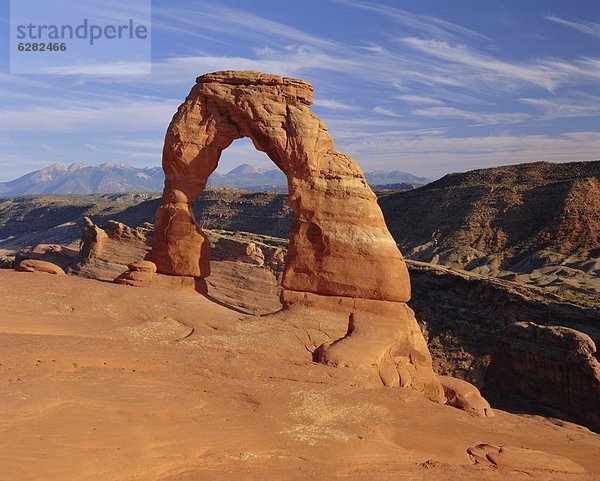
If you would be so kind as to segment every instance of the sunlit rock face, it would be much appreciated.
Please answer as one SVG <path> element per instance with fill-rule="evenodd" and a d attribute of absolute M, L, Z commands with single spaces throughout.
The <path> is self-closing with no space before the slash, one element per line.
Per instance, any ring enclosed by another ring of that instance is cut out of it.
<path fill-rule="evenodd" d="M 443 401 L 443 390 L 432 371 L 431 358 L 413 314 L 404 304 L 410 299 L 410 281 L 404 260 L 388 230 L 374 194 L 369 187 L 359 166 L 349 157 L 337 151 L 326 126 L 310 109 L 313 90 L 310 84 L 302 80 L 248 71 L 224 71 L 201 76 L 173 118 L 166 135 L 163 153 L 163 167 L 165 174 L 164 204 L 157 212 L 152 258 L 160 273 L 183 276 L 205 277 L 210 274 L 210 244 L 195 221 L 190 204 L 205 190 L 208 178 L 216 168 L 222 151 L 238 138 L 249 137 L 259 151 L 265 152 L 287 177 L 290 203 L 294 211 L 282 282 L 284 307 L 302 306 L 320 309 L 339 310 L 341 320 L 349 323 L 348 336 L 329 345 L 323 345 L 315 355 L 316 360 L 335 365 L 393 365 L 394 375 L 386 367 L 382 376 L 386 383 L 418 386 L 432 398 Z"/>

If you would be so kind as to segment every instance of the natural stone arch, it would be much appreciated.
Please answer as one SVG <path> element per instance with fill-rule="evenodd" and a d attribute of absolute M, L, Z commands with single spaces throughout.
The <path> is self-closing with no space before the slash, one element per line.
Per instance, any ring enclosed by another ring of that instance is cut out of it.
<path fill-rule="evenodd" d="M 163 168 L 165 172 L 164 204 L 157 212 L 152 257 L 160 273 L 204 278 L 210 274 L 210 246 L 194 219 L 191 204 L 204 190 L 209 176 L 216 168 L 220 155 L 236 138 L 249 137 L 257 149 L 264 152 L 287 176 L 290 203 L 295 213 L 290 230 L 290 240 L 282 282 L 282 304 L 287 308 L 309 306 L 334 310 L 349 322 L 348 336 L 332 344 L 321 346 L 315 355 L 316 359 L 333 365 L 379 366 L 383 383 L 394 385 L 412 385 L 436 400 L 443 400 L 443 392 L 433 372 L 431 359 L 421 332 L 409 307 L 405 303 L 410 299 L 410 283 L 406 264 L 387 228 L 376 198 L 358 165 L 349 157 L 335 150 L 334 143 L 325 125 L 308 107 L 312 102 L 312 86 L 305 81 L 248 71 L 224 71 L 201 76 L 175 115 L 167 131 L 163 153 Z"/>

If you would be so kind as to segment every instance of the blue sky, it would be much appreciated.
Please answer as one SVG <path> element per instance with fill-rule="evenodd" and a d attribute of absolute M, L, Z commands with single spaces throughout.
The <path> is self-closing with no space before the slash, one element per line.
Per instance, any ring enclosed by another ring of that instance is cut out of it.
<path fill-rule="evenodd" d="M 315 112 L 326 122 L 339 150 L 354 157 L 365 170 L 401 170 L 433 178 L 448 173 L 505 164 L 542 160 L 561 161 L 600 159 L 600 4 L 597 0 L 543 1 L 422 0 L 416 1 L 317 0 L 289 1 L 226 1 L 156 0 L 152 2 L 152 74 L 143 76 L 47 75 L 13 75 L 9 73 L 8 1 L 2 0 L 0 11 L 0 49 L 5 53 L 0 59 L 0 182 L 55 162 L 124 162 L 139 166 L 159 166 L 164 133 L 174 112 L 192 87 L 197 74 L 226 69 L 250 69 L 307 79 L 315 86 Z M 223 155 L 218 170 L 225 171 L 242 162 L 268 167 L 269 160 L 245 141 L 236 141 Z M 124 65 L 102 65 L 103 73 L 124 69 Z M 120 8 L 116 0 L 106 0 L 106 9 Z"/>

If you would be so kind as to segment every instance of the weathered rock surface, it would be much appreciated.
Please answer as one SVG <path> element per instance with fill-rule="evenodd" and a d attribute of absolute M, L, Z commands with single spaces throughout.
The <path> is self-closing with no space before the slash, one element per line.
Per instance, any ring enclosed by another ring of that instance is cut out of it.
<path fill-rule="evenodd" d="M 578 422 L 587 426 L 600 432 L 600 362 L 594 357 L 597 348 L 590 337 L 576 330 L 560 326 L 543 326 L 528 322 L 520 322 L 510 325 L 499 339 L 486 374 L 486 391 L 496 398 L 520 396 L 537 405 L 545 405 L 565 413 Z"/>
<path fill-rule="evenodd" d="M 66 275 L 64 271 L 58 266 L 49 262 L 40 260 L 31 259 L 27 259 L 20 262 L 16 268 L 17 271 L 26 272 L 39 272 L 51 274 L 56 275 Z"/>
<path fill-rule="evenodd" d="M 501 471 L 517 471 L 529 473 L 533 472 L 572 473 L 582 473 L 586 471 L 582 466 L 562 456 L 554 454 L 550 454 L 542 451 L 519 447 L 509 446 L 498 446 L 486 444 L 480 444 L 467 450 L 469 456 L 473 463 L 497 468 Z"/>
<path fill-rule="evenodd" d="M 284 308 L 303 306 L 314 303 L 329 310 L 338 309 L 340 297 L 349 323 L 347 335 L 342 339 L 321 347 L 316 358 L 323 362 L 336 365 L 366 364 L 395 366 L 415 371 L 413 384 L 433 398 L 443 399 L 442 388 L 433 373 L 426 345 L 412 312 L 404 303 L 410 299 L 410 283 L 405 262 L 387 228 L 376 198 L 358 165 L 349 157 L 337 151 L 325 125 L 308 107 L 312 102 L 312 86 L 305 81 L 255 72 L 225 71 L 201 76 L 173 118 L 167 132 L 163 152 L 163 168 L 165 172 L 164 205 L 157 210 L 152 256 L 160 273 L 204 278 L 210 274 L 210 244 L 195 220 L 191 205 L 205 189 L 208 177 L 216 168 L 222 151 L 238 138 L 249 137 L 257 149 L 266 153 L 288 178 L 290 204 L 294 212 L 282 281 Z"/>
<path fill-rule="evenodd" d="M 143 287 L 148 286 L 154 283 L 157 278 L 157 274 L 153 272 L 145 271 L 134 270 L 130 270 L 123 273 L 116 278 L 115 278 L 114 282 L 118 284 L 122 284 L 137 287 Z"/>
<path fill-rule="evenodd" d="M 142 287 L 152 285 L 157 279 L 157 271 L 156 264 L 148 260 L 138 260 L 127 265 L 128 271 L 121 274 L 114 280 L 115 283 L 138 287 Z M 124 241 L 122 242 L 129 243 L 129 241 Z"/>
<path fill-rule="evenodd" d="M 285 255 L 288 243 L 287 240 L 264 235 L 260 235 L 243 232 L 233 232 L 221 230 L 205 230 L 204 232 L 209 239 L 211 244 L 211 258 L 215 260 L 234 260 L 260 266 L 264 266 L 268 267 L 275 272 L 283 271 L 285 260 Z"/>
<path fill-rule="evenodd" d="M 84 217 L 84 223 L 79 247 L 80 251 L 80 261 L 84 263 L 99 257 L 103 251 L 106 240 L 108 237 L 105 231 L 98 226 L 88 217 Z"/>
<path fill-rule="evenodd" d="M 135 271 L 155 273 L 157 270 L 156 266 L 153 262 L 146 260 L 140 260 L 129 264 L 127 266 L 130 271 Z"/>
<path fill-rule="evenodd" d="M 110 239 L 120 241 L 143 245 L 150 242 L 153 229 L 152 225 L 147 223 L 140 227 L 131 227 L 121 222 L 110 220 L 104 225 L 104 230 Z"/>
<path fill-rule="evenodd" d="M 110 237 L 104 230 L 95 224 L 89 218 L 85 218 L 80 247 L 80 255 L 79 262 L 72 267 L 72 272 L 77 275 L 108 281 L 112 281 L 128 269 L 128 265 L 144 259 L 149 250 L 149 246 L 130 233 L 139 231 L 120 223 L 110 223 L 114 239 Z"/>
<path fill-rule="evenodd" d="M 467 412 L 472 415 L 479 417 L 493 417 L 494 413 L 490 405 L 481 395 L 478 389 L 470 383 L 460 379 L 447 376 L 440 376 L 440 380 L 447 400 L 447 404 L 458 408 Z"/>
<path fill-rule="evenodd" d="M 192 290 L 161 288 L 133 288 L 69 276 L 47 276 L 0 270 L 0 375 L 0 455 L 3 479 L 57 481 L 90 479 L 117 480 L 153 479 L 230 481 L 245 480 L 343 480 L 362 481 L 409 479 L 415 481 L 598 481 L 600 474 L 600 437 L 578 425 L 499 411 L 489 420 L 430 402 L 411 389 L 383 389 L 376 368 L 366 368 L 373 376 L 358 376 L 355 369 L 336 368 L 312 362 L 307 353 L 328 338 L 342 337 L 344 329 L 334 312 L 328 316 L 319 311 L 306 311 L 308 319 L 283 310 L 276 315 L 245 315 Z M 209 282 L 214 282 L 224 265 L 232 269 L 230 278 L 222 280 L 224 290 L 247 275 L 246 288 L 236 292 L 237 303 L 253 303 L 266 289 L 251 272 L 273 276 L 270 270 L 235 261 L 216 261 Z M 468 449 L 484 442 L 495 447 L 497 464 L 469 462 Z M 519 464 L 505 456 L 512 446 L 530 449 Z M 583 468 L 569 469 L 565 458 Z M 193 278 L 158 275 L 163 278 L 189 280 Z"/>
<path fill-rule="evenodd" d="M 15 257 L 13 256 L 4 255 L 0 256 L 0 269 L 9 269 L 13 267 L 15 261 Z"/>

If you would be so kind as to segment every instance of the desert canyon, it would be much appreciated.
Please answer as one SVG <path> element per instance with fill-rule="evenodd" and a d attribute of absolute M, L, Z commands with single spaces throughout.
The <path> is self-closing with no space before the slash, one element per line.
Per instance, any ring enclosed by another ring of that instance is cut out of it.
<path fill-rule="evenodd" d="M 526 231 L 498 219 L 516 205 L 527 205 L 531 189 L 544 189 L 551 167 L 537 164 L 539 179 L 526 172 L 529 184 L 506 189 L 495 205 L 489 194 L 498 178 L 523 175 L 518 168 L 491 173 L 483 183 L 468 176 L 441 180 L 407 193 L 374 194 L 357 163 L 337 150 L 325 124 L 311 111 L 312 85 L 302 80 L 248 71 L 224 71 L 200 76 L 168 126 L 163 153 L 165 185 L 161 200 L 141 193 L 123 208 L 105 207 L 89 212 L 69 206 L 81 218 L 72 223 L 73 211 L 52 227 L 33 232 L 34 219 L 43 224 L 49 213 L 36 205 L 37 217 L 16 199 L 0 202 L 0 214 L 18 206 L 15 216 L 3 215 L 15 232 L 0 247 L 15 254 L 0 271 L 1 391 L 0 480 L 231 480 L 250 479 L 447 480 L 594 480 L 600 478 L 600 370 L 595 343 L 598 339 L 598 162 L 562 171 L 555 183 L 565 199 L 565 215 L 554 223 L 544 220 L 545 205 L 537 211 L 517 210 L 522 219 L 531 215 L 541 224 Z M 289 206 L 281 195 L 224 193 L 243 214 L 238 224 L 229 221 L 229 211 L 216 213 L 207 229 L 197 202 L 212 202 L 219 194 L 204 188 L 224 149 L 244 136 L 287 176 Z M 463 229 L 460 236 L 444 229 L 444 216 Z M 460 219 L 465 196 L 475 208 Z M 402 223 L 385 213 L 395 210 L 403 213 Z M 259 232 L 244 227 L 251 217 Z M 245 195 L 258 205 L 246 206 Z"/>

